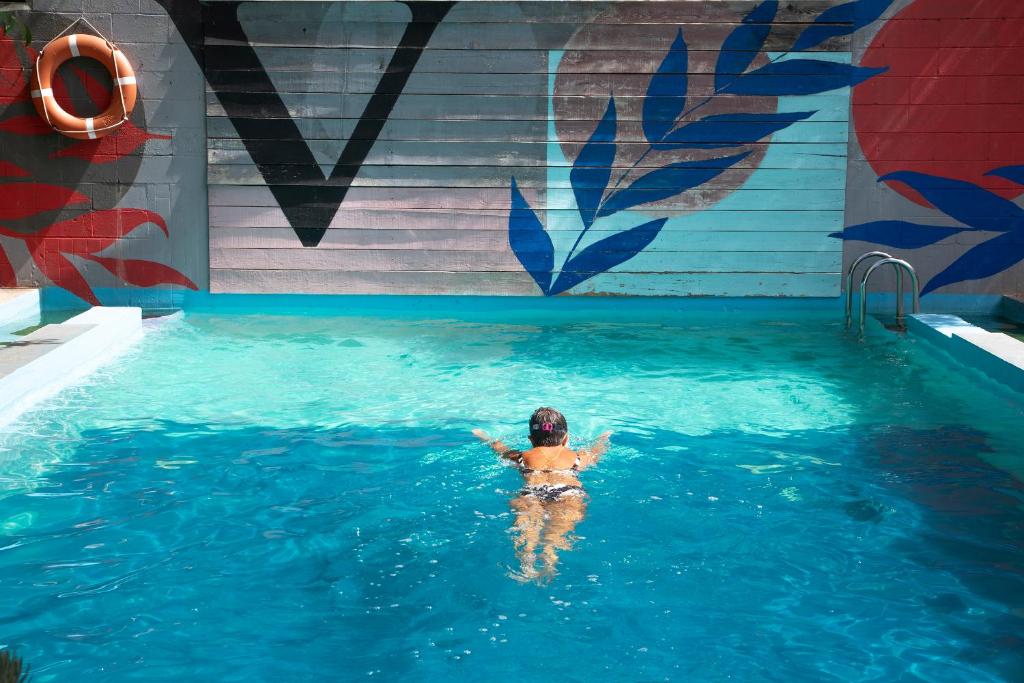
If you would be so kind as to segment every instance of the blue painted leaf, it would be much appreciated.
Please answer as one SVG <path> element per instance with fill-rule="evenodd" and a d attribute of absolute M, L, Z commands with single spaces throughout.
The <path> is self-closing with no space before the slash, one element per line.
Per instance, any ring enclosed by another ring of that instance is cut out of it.
<path fill-rule="evenodd" d="M 826 10 L 816 18 L 814 23 L 807 27 L 800 36 L 791 51 L 796 52 L 816 47 L 829 38 L 851 34 L 878 19 L 892 3 L 894 0 L 856 0 Z"/>
<path fill-rule="evenodd" d="M 583 221 L 585 229 L 589 229 L 595 219 L 595 214 L 600 204 L 609 180 L 612 166 L 616 153 L 615 139 L 617 122 L 614 97 L 611 97 L 604 115 L 574 162 L 570 175 L 570 179 L 579 212 Z"/>
<path fill-rule="evenodd" d="M 821 60 L 799 59 L 793 59 L 770 63 L 738 78 L 729 86 L 728 92 L 741 95 L 766 95 L 771 96 L 810 95 L 846 87 L 851 87 L 885 71 L 888 67 L 875 68 L 854 66 L 849 64 Z"/>
<path fill-rule="evenodd" d="M 514 177 L 511 184 L 511 210 L 509 216 L 509 245 L 524 268 L 533 278 L 544 293 L 548 294 L 554 262 L 552 242 L 535 213 L 520 192 Z"/>
<path fill-rule="evenodd" d="M 629 186 L 611 195 L 599 211 L 598 217 L 608 216 L 622 210 L 674 196 L 708 181 L 724 172 L 734 164 L 748 156 L 750 151 L 731 156 L 705 160 L 678 162 L 651 172 L 640 177 Z"/>
<path fill-rule="evenodd" d="M 565 264 L 550 292 L 553 296 L 565 291 L 597 274 L 604 272 L 630 259 L 652 242 L 661 230 L 668 219 L 660 218 L 601 240 L 589 246 Z"/>
<path fill-rule="evenodd" d="M 988 176 L 995 176 L 1005 178 L 1017 183 L 1024 185 L 1024 165 L 1018 165 L 1014 166 L 1008 166 L 992 170 L 985 174 Z"/>
<path fill-rule="evenodd" d="M 756 114 L 740 113 L 709 116 L 676 129 L 667 136 L 662 143 L 652 145 L 656 150 L 670 150 L 684 148 L 710 148 L 733 147 L 754 142 L 785 128 L 796 122 L 812 116 L 815 111 L 767 114 Z"/>
<path fill-rule="evenodd" d="M 747 15 L 739 26 L 728 35 L 720 50 L 715 69 L 715 92 L 722 92 L 741 74 L 747 69 L 760 52 L 768 36 L 777 11 L 778 4 L 777 0 L 765 0 Z"/>
<path fill-rule="evenodd" d="M 1018 233 L 1005 233 L 972 248 L 966 252 L 946 269 L 931 279 L 922 290 L 923 295 L 947 285 L 964 281 L 982 279 L 999 273 L 1013 266 L 1024 259 L 1024 236 Z"/>
<path fill-rule="evenodd" d="M 967 228 L 924 225 L 897 220 L 882 220 L 848 227 L 843 231 L 829 234 L 832 237 L 847 240 L 857 240 L 899 248 L 914 249 L 934 244 L 951 235 L 963 232 Z"/>
<path fill-rule="evenodd" d="M 687 101 L 688 77 L 688 51 L 680 28 L 672 45 L 649 84 L 644 101 L 642 113 L 644 134 L 651 144 L 661 141 L 684 110 Z"/>
<path fill-rule="evenodd" d="M 898 171 L 879 177 L 879 182 L 896 181 L 903 182 L 922 196 L 936 208 L 957 220 L 976 229 L 997 231 L 1024 230 L 1024 210 L 1012 202 L 972 183 L 948 178 L 910 171 Z"/>

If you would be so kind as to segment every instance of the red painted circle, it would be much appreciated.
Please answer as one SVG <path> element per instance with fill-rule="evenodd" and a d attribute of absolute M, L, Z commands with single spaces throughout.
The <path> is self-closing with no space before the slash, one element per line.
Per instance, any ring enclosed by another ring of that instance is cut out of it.
<path fill-rule="evenodd" d="M 853 89 L 853 120 L 860 147 L 877 176 L 895 171 L 908 170 L 970 181 L 1012 200 L 1024 192 L 1024 187 L 1004 179 L 983 175 L 996 168 L 1024 163 L 1024 3 L 1019 0 L 991 0 L 959 3 L 946 0 L 917 0 L 882 26 L 863 57 L 862 66 L 886 67 L 890 70 Z M 928 204 L 901 183 L 893 183 L 893 189 L 924 206 Z"/>

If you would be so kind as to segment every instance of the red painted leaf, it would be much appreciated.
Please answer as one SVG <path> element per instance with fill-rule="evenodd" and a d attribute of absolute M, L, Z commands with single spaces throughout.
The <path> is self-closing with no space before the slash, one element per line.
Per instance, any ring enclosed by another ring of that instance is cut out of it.
<path fill-rule="evenodd" d="M 0 66 L 0 104 L 5 106 L 29 100 L 29 91 L 28 84 L 24 77 L 25 71 L 19 67 L 16 69 Z"/>
<path fill-rule="evenodd" d="M 189 279 L 178 271 L 166 265 L 151 261 L 130 259 L 120 259 L 88 255 L 83 257 L 98 263 L 120 279 L 129 284 L 142 287 L 150 287 L 162 284 L 177 284 L 194 290 L 198 287 Z"/>
<path fill-rule="evenodd" d="M 26 136 L 47 135 L 54 132 L 52 128 L 41 118 L 35 114 L 29 114 L 12 117 L 0 122 L 0 130 L 10 133 Z"/>
<path fill-rule="evenodd" d="M 34 261 L 41 272 L 56 285 L 67 290 L 93 305 L 100 305 L 99 301 L 85 279 L 75 266 L 57 249 L 56 245 L 40 239 L 36 236 L 25 240 L 29 247 Z"/>
<path fill-rule="evenodd" d="M 0 103 L 7 104 L 27 98 L 27 81 L 24 68 L 18 55 L 15 41 L 0 32 Z"/>
<path fill-rule="evenodd" d="M 151 134 L 126 121 L 118 130 L 106 137 L 95 140 L 82 140 L 52 154 L 50 158 L 75 157 L 87 160 L 91 163 L 110 163 L 134 152 L 149 139 L 170 139 L 171 136 Z"/>
<path fill-rule="evenodd" d="M 10 162 L 0 160 L 0 177 L 27 177 L 30 175 L 28 171 Z"/>
<path fill-rule="evenodd" d="M 165 222 L 158 213 L 143 209 L 126 208 L 95 211 L 81 215 L 71 219 L 52 224 L 33 236 L 39 239 L 58 239 L 66 241 L 62 244 L 62 251 L 79 255 L 99 252 L 144 224 L 151 223 L 156 225 L 164 232 L 165 236 L 170 236 Z"/>
<path fill-rule="evenodd" d="M 16 287 L 16 276 L 12 265 L 4 250 L 3 246 L 0 244 L 0 287 Z"/>
<path fill-rule="evenodd" d="M 62 208 L 66 206 L 88 202 L 89 198 L 68 188 L 55 185 L 36 183 L 0 183 L 0 220 L 13 220 L 28 217 L 43 212 Z"/>

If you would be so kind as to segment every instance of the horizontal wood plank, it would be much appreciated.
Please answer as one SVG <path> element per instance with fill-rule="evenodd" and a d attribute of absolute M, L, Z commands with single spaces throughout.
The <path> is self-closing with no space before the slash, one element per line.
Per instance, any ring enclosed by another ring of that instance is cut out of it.
<path fill-rule="evenodd" d="M 495 209 L 507 211 L 511 209 L 511 195 L 505 188 L 427 188 L 361 187 L 352 189 L 346 196 L 345 206 L 352 209 L 361 208 L 453 209 L 474 210 Z M 744 190 L 740 188 L 734 194 L 747 192 L 760 201 L 765 209 L 781 211 L 820 210 L 837 209 L 843 207 L 844 195 L 843 190 L 796 190 L 781 192 Z M 722 198 L 717 191 L 698 188 L 677 196 L 668 204 L 679 208 L 704 209 L 716 203 Z M 550 189 L 544 195 L 544 199 L 534 196 L 526 197 L 535 211 L 573 207 L 575 201 L 571 190 Z M 660 213 L 659 207 L 650 210 Z"/>
<path fill-rule="evenodd" d="M 403 187 L 508 188 L 512 177 L 520 188 L 533 188 L 570 189 L 572 184 L 568 176 L 551 177 L 545 168 L 537 166 L 463 166 L 441 165 L 387 165 L 367 164 L 358 168 L 342 167 L 340 172 L 348 177 L 355 173 L 351 187 Z M 745 190 L 841 190 L 845 188 L 846 172 L 842 169 L 761 168 L 742 183 Z M 627 183 L 651 170 L 652 166 L 642 165 L 635 167 L 625 165 L 610 168 L 613 180 L 625 175 Z M 701 188 L 713 190 L 725 189 L 732 191 L 737 183 L 728 180 L 714 179 L 702 184 Z M 650 187 L 677 187 L 670 179 L 661 180 L 650 180 Z M 580 187 L 591 187 L 592 183 L 578 181 Z"/>
<path fill-rule="evenodd" d="M 497 295 L 540 295 L 540 290 L 527 272 L 365 272 L 282 270 L 252 270 L 211 268 L 211 291 L 245 293 L 388 294 Z M 752 297 L 776 296 L 809 297 L 838 296 L 840 289 L 840 272 L 822 274 L 780 273 L 703 274 L 613 273 L 602 274 L 577 286 L 572 292 L 579 295 L 595 294 L 645 296 L 719 296 Z"/>
<path fill-rule="evenodd" d="M 416 120 L 480 120 L 499 121 L 550 120 L 548 100 L 544 97 L 493 95 L 482 96 L 460 95 L 403 95 L 387 117 L 387 121 Z M 369 99 L 367 95 L 318 94 L 291 93 L 282 96 L 287 115 L 292 118 L 359 118 L 365 115 L 369 118 L 378 118 L 387 112 L 366 111 Z M 219 95 L 207 93 L 207 116 L 226 116 L 225 103 L 229 101 L 235 116 L 259 119 L 279 117 L 277 103 L 269 100 L 264 93 L 227 93 Z M 578 98 L 565 98 L 564 105 L 559 105 L 559 121 L 591 121 L 602 114 L 608 99 Z M 841 91 L 829 96 L 819 96 L 817 108 L 824 120 L 834 121 L 848 110 L 848 96 Z M 725 95 L 711 98 L 708 111 L 751 112 L 751 109 L 737 109 L 735 98 Z M 620 121 L 642 121 L 642 102 L 620 102 Z"/>
<path fill-rule="evenodd" d="M 482 74 L 547 74 L 553 72 L 548 49 L 505 50 L 482 46 L 472 50 L 426 48 L 417 63 L 414 74 Z M 317 71 L 382 74 L 387 72 L 394 49 L 394 45 L 380 48 L 278 47 L 263 47 L 256 50 L 263 69 L 273 76 L 276 72 Z M 667 48 L 651 49 L 645 41 L 628 50 L 575 49 L 568 51 L 558 65 L 558 72 L 568 74 L 654 74 L 664 59 Z M 208 67 L 214 70 L 240 70 L 253 69 L 250 50 L 241 46 L 229 45 L 208 45 L 203 48 Z M 714 73 L 720 46 L 716 45 L 711 49 L 692 49 L 689 69 L 703 73 Z M 829 48 L 828 53 L 849 54 L 849 46 Z"/>
<path fill-rule="evenodd" d="M 497 250 L 356 249 L 282 248 L 234 248 L 210 247 L 210 267 L 218 268 L 299 270 L 372 271 L 419 271 L 434 270 L 450 272 L 521 272 L 523 265 L 508 248 Z M 841 269 L 842 255 L 838 252 L 797 252 L 761 251 L 753 259 L 749 253 L 732 251 L 702 252 L 668 252 L 657 249 L 656 244 L 612 270 L 635 273 L 658 272 L 718 273 L 723 272 L 784 272 L 823 273 L 836 272 Z"/>
<path fill-rule="evenodd" d="M 272 72 L 270 81 L 253 71 L 239 70 L 212 70 L 207 72 L 207 92 L 255 93 L 276 91 L 285 93 L 360 94 L 368 95 L 378 91 L 386 92 L 395 89 L 383 81 L 381 71 L 352 71 L 349 64 L 341 64 L 337 70 L 284 70 Z M 408 95 L 494 95 L 547 97 L 549 86 L 549 73 L 430 73 L 417 70 L 404 87 L 402 93 Z M 650 72 L 626 73 L 583 73 L 557 81 L 558 97 L 579 96 L 606 99 L 613 87 L 616 98 L 645 96 L 657 63 Z M 689 62 L 687 94 L 691 97 L 706 96 L 714 93 L 713 81 L 714 65 Z"/>
<path fill-rule="evenodd" d="M 385 229 L 330 228 L 315 250 L 413 249 L 431 251 L 445 250 L 458 251 L 496 251 L 509 249 L 508 229 L 500 227 L 486 228 L 421 228 Z M 707 252 L 764 253 L 765 231 L 720 229 L 712 230 L 680 230 L 670 223 L 663 229 L 659 239 L 665 251 L 702 253 Z M 215 225 L 210 228 L 210 247 L 220 249 L 285 249 L 302 247 L 291 227 L 220 227 Z M 820 231 L 771 232 L 772 252 L 826 252 L 837 254 L 835 239 Z M 590 241 L 599 241 L 619 232 L 594 228 L 588 234 Z M 577 231 L 566 231 L 566 236 L 556 238 L 560 243 L 575 238 Z M 548 232 L 557 236 L 557 230 Z"/>
<path fill-rule="evenodd" d="M 470 142 L 532 143 L 555 142 L 562 144 L 585 142 L 598 124 L 598 120 L 578 120 L 551 140 L 547 120 L 503 121 L 474 119 L 450 120 L 421 119 L 417 120 L 390 120 L 384 124 L 377 141 Z M 328 141 L 344 145 L 348 139 L 367 139 L 365 133 L 356 132 L 358 119 L 319 118 L 315 119 L 246 119 L 241 122 L 250 131 L 249 140 L 284 140 L 284 127 L 294 125 L 306 142 Z M 210 147 L 239 149 L 243 146 L 224 146 L 218 140 L 238 140 L 238 133 L 232 121 L 226 117 L 212 116 L 207 118 L 207 134 Z M 800 122 L 805 126 L 821 124 L 845 124 L 846 128 L 832 126 L 834 136 L 840 130 L 847 130 L 849 125 L 844 112 L 817 112 L 812 121 Z M 642 126 L 637 123 L 620 125 L 617 143 L 645 143 Z"/>
<path fill-rule="evenodd" d="M 387 207 L 375 208 L 352 208 L 343 204 L 336 214 L 332 226 L 372 230 L 391 229 L 494 230 L 507 233 L 509 213 L 507 209 L 420 209 Z M 686 230 L 747 231 L 773 232 L 764 226 L 783 226 L 781 231 L 831 232 L 842 229 L 843 210 L 840 206 L 833 210 L 730 210 L 713 207 L 700 212 L 700 221 L 689 220 Z M 288 227 L 289 223 L 266 188 L 242 188 L 222 186 L 211 188 L 210 222 L 212 227 L 255 229 Z M 573 208 L 546 209 L 543 216 L 554 231 L 579 220 L 579 213 Z M 691 211 L 658 207 L 657 216 L 672 218 L 695 215 Z M 670 231 L 677 228 L 671 220 L 664 229 Z"/>
<path fill-rule="evenodd" d="M 436 146 L 440 142 L 445 142 L 444 151 L 454 157 L 461 157 L 465 149 L 473 156 L 478 156 L 477 149 L 483 149 L 485 154 L 509 147 L 546 145 L 550 142 L 561 143 L 573 142 L 572 138 L 548 141 L 546 131 L 536 129 L 533 139 L 512 140 L 501 136 L 501 126 L 493 124 L 488 127 L 490 139 L 459 139 L 460 132 L 457 126 L 436 137 L 420 133 L 419 137 L 400 139 L 379 138 L 376 147 L 401 147 L 409 143 L 424 143 Z M 209 156 L 210 163 L 235 163 L 228 152 L 263 148 L 279 154 L 279 163 L 287 163 L 295 157 L 287 156 L 292 150 L 278 139 L 257 139 L 244 143 L 236 137 L 219 138 L 210 136 L 206 148 L 219 154 Z M 825 142 L 830 143 L 844 143 L 848 136 L 848 123 L 815 121 L 795 121 L 785 129 L 787 140 L 799 140 L 800 144 Z M 702 142 L 718 144 L 722 148 L 745 145 L 748 141 L 769 142 L 770 136 L 758 134 L 764 125 L 756 118 L 749 121 L 721 126 L 718 133 L 705 135 Z M 627 154 L 639 146 L 647 147 L 640 125 L 627 135 L 618 137 L 617 144 Z M 576 137 L 586 141 L 586 126 L 580 126 Z M 482 126 L 476 130 L 463 126 L 472 132 L 481 132 Z M 422 132 L 425 127 L 421 125 L 415 127 Z M 442 129 L 446 127 L 439 124 L 435 128 Z M 316 138 L 303 138 L 306 142 Z M 345 137 L 332 139 L 344 141 Z M 392 129 L 402 129 L 399 125 Z"/>
<path fill-rule="evenodd" d="M 706 22 L 721 21 L 734 22 L 737 16 L 744 16 L 756 8 L 760 0 L 634 0 L 608 2 L 598 2 L 563 0 L 519 0 L 515 2 L 494 2 L 472 0 L 458 3 L 445 17 L 445 22 L 454 24 L 471 23 L 617 23 L 627 16 L 636 23 Z M 253 22 L 272 24 L 292 22 L 299 26 L 311 19 L 317 21 L 365 21 L 407 23 L 412 16 L 408 10 L 392 0 L 353 0 L 326 2 L 322 0 L 300 0 L 289 2 L 278 0 L 250 0 L 239 10 L 239 16 L 246 25 L 255 28 Z M 811 21 L 826 10 L 849 0 L 788 0 L 779 6 L 776 21 L 780 23 L 799 23 Z M 217 27 L 218 21 L 214 14 L 212 26 Z M 210 0 L 210 4 L 215 5 L 223 0 Z"/>
<path fill-rule="evenodd" d="M 407 25 L 390 22 L 366 21 L 323 21 L 311 26 L 314 20 L 273 22 L 265 20 L 258 25 L 251 19 L 245 25 L 247 43 L 258 47 L 315 48 L 392 48 L 398 44 Z M 426 49 L 474 51 L 482 48 L 508 50 L 549 50 L 565 48 L 581 28 L 580 23 L 530 23 L 469 22 L 451 23 L 443 22 L 433 33 Z M 689 22 L 681 26 L 677 23 L 637 23 L 593 24 L 586 27 L 586 47 L 592 52 L 647 50 L 653 41 L 664 41 L 667 49 L 680 27 L 689 48 L 699 51 L 719 49 L 740 24 L 741 17 L 734 17 L 732 22 Z M 777 23 L 772 25 L 763 48 L 767 51 L 786 51 L 792 47 L 806 27 L 806 23 Z M 232 32 L 216 32 L 215 24 L 207 26 L 206 46 L 227 46 L 243 44 Z M 840 50 L 848 48 L 850 40 L 847 35 L 828 39 L 815 49 Z M 427 26 L 413 23 L 409 30 L 423 33 Z"/>

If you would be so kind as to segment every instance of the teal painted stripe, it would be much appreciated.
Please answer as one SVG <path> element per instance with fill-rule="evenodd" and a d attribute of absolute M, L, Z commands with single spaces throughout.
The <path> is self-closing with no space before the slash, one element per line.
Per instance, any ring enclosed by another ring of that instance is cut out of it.
<path fill-rule="evenodd" d="M 771 297 L 751 297 L 693 298 L 668 296 L 659 298 L 619 297 L 464 296 L 239 294 L 215 294 L 204 291 L 187 293 L 184 302 L 185 312 L 209 314 L 342 315 L 421 319 L 451 318 L 464 320 L 523 321 L 646 321 L 669 323 L 675 320 L 685 321 L 694 314 L 741 315 L 754 319 L 773 319 L 781 317 L 812 318 L 841 321 L 843 301 L 837 297 L 796 299 Z"/>
<path fill-rule="evenodd" d="M 245 294 L 216 294 L 165 288 L 135 289 L 96 288 L 100 300 L 110 305 L 137 305 L 148 311 L 176 308 L 199 312 L 344 315 L 391 315 L 403 313 L 416 317 L 459 317 L 463 314 L 480 313 L 501 319 L 516 311 L 528 316 L 554 312 L 560 317 L 569 313 L 583 320 L 598 320 L 603 313 L 609 321 L 634 316 L 661 320 L 664 313 L 723 312 L 752 312 L 771 315 L 821 313 L 841 319 L 844 299 L 836 293 L 814 298 L 761 297 L 757 298 L 687 298 L 682 296 L 651 299 L 637 298 L 539 297 L 363 295 Z M 1002 297 L 998 295 L 930 294 L 921 300 L 923 312 L 990 314 L 997 313 Z M 89 306 L 61 288 L 47 287 L 40 290 L 44 311 L 85 309 Z M 894 294 L 872 293 L 869 299 L 869 311 L 890 314 L 895 306 Z M 165 305 L 170 301 L 176 302 L 173 307 Z"/>
<path fill-rule="evenodd" d="M 130 306 L 139 307 L 147 311 L 170 310 L 182 307 L 186 290 L 166 288 L 97 288 L 92 289 L 103 306 Z M 89 304 L 64 289 L 53 287 L 45 287 L 40 290 L 42 311 L 84 310 L 90 308 Z"/>

